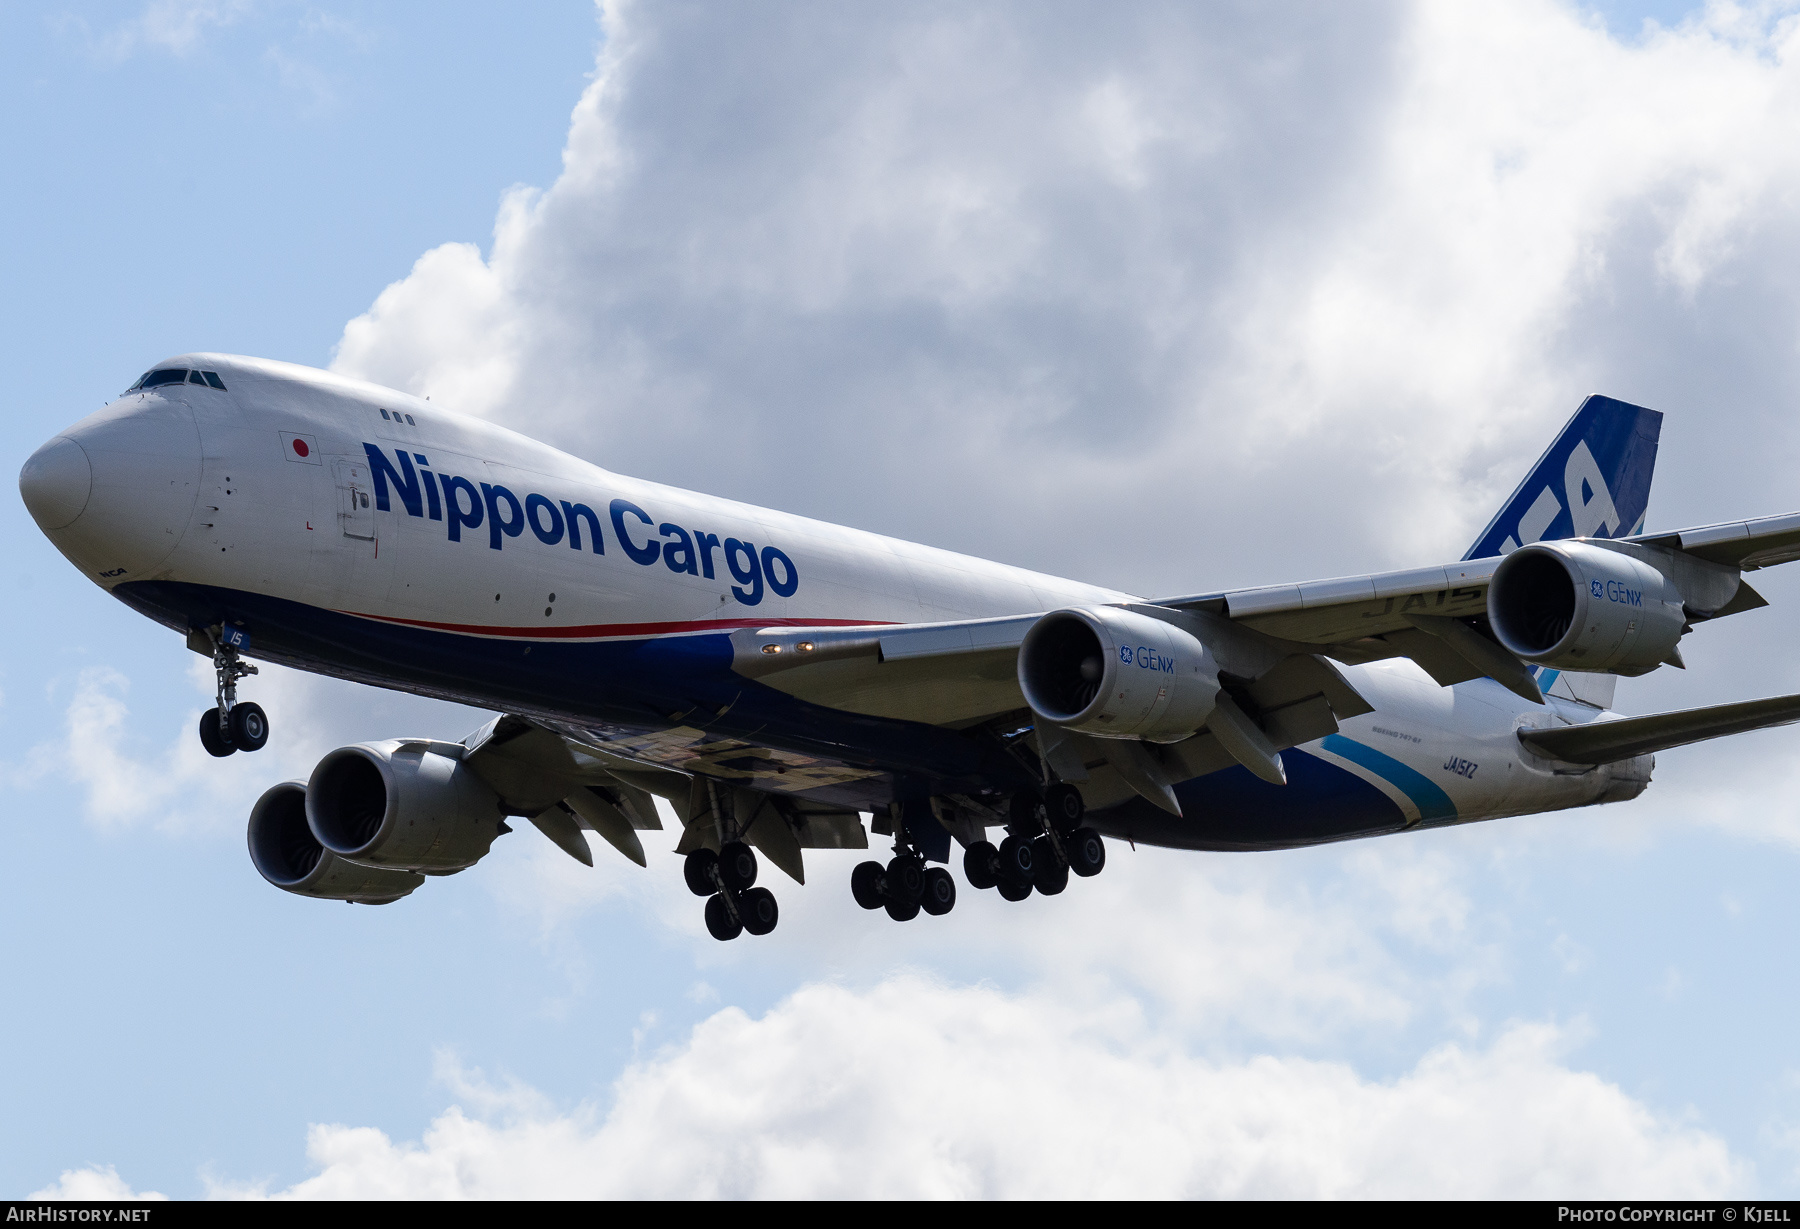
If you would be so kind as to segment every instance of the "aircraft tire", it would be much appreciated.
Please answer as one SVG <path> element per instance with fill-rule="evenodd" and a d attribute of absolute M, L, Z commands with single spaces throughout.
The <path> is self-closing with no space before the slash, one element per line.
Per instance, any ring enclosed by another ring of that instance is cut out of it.
<path fill-rule="evenodd" d="M 737 938 L 744 928 L 742 924 L 732 913 L 723 894 L 715 894 L 707 900 L 704 913 L 707 930 L 716 940 L 727 941 Z"/>
<path fill-rule="evenodd" d="M 717 854 L 708 849 L 702 848 L 690 852 L 686 857 L 683 868 L 684 879 L 689 890 L 696 896 L 707 897 L 715 893 L 717 888 L 712 878 L 712 870 L 717 862 Z"/>
<path fill-rule="evenodd" d="M 903 854 L 891 859 L 886 869 L 885 893 L 889 899 L 907 904 L 918 904 L 924 892 L 924 869 L 922 861 L 917 857 Z"/>
<path fill-rule="evenodd" d="M 1103 839 L 1097 831 L 1090 827 L 1080 827 L 1065 840 L 1065 848 L 1070 860 L 1070 870 L 1081 877 L 1090 877 L 1098 874 L 1104 869 L 1106 861 L 1106 851 Z"/>
<path fill-rule="evenodd" d="M 1030 841 L 1009 835 L 998 848 L 997 871 L 1001 883 L 1010 882 L 1016 886 L 1029 886 L 1032 880 L 1035 863 L 1035 852 Z"/>
<path fill-rule="evenodd" d="M 1069 879 L 1069 868 L 1053 863 L 1049 863 L 1041 866 L 1033 883 L 1034 888 L 1042 895 L 1051 896 L 1059 894 L 1066 889 Z"/>
<path fill-rule="evenodd" d="M 893 920 L 903 922 L 912 920 L 919 914 L 921 906 L 917 901 L 909 902 L 903 902 L 890 899 L 885 902 L 885 908 L 888 914 Z"/>
<path fill-rule="evenodd" d="M 247 752 L 259 751 L 267 744 L 270 731 L 268 719 L 261 706 L 252 702 L 244 702 L 233 706 L 227 719 L 232 743 L 240 750 Z"/>
<path fill-rule="evenodd" d="M 775 896 L 766 888 L 752 888 L 738 899 L 738 910 L 743 923 L 743 929 L 754 936 L 766 935 L 776 927 L 779 915 L 778 905 Z"/>
<path fill-rule="evenodd" d="M 230 740 L 228 735 L 220 729 L 219 710 L 215 707 L 203 713 L 199 725 L 199 735 L 203 746 L 210 755 L 217 757 L 225 757 L 234 753 L 238 749 Z"/>
<path fill-rule="evenodd" d="M 964 864 L 965 877 L 971 887 L 981 890 L 993 888 L 1000 881 L 995 866 L 998 854 L 994 844 L 984 840 L 969 845 L 965 853 Z"/>
<path fill-rule="evenodd" d="M 951 911 L 955 904 L 956 896 L 956 886 L 950 873 L 942 867 L 932 867 L 925 870 L 923 877 L 923 892 L 920 903 L 924 911 L 933 916 L 941 916 Z"/>
<path fill-rule="evenodd" d="M 996 888 L 999 895 L 1007 901 L 1016 902 L 1026 899 L 1032 893 L 1032 886 L 1028 883 L 1021 885 L 1002 879 L 997 883 Z"/>
<path fill-rule="evenodd" d="M 1069 783 L 1058 783 L 1050 786 L 1044 793 L 1044 805 L 1049 822 L 1059 834 L 1067 834 L 1078 828 L 1085 813 L 1085 802 L 1078 788 Z"/>
<path fill-rule="evenodd" d="M 1041 830 L 1043 818 L 1043 800 L 1036 790 L 1029 787 L 1018 791 L 1010 798 L 1008 812 L 1009 826 L 1012 830 L 1035 833 Z"/>
<path fill-rule="evenodd" d="M 881 908 L 885 902 L 879 887 L 886 870 L 880 862 L 866 861 L 854 867 L 851 878 L 851 890 L 856 903 L 864 909 L 872 910 Z"/>
<path fill-rule="evenodd" d="M 725 843 L 719 854 L 719 875 L 725 889 L 736 892 L 745 892 L 755 884 L 758 867 L 754 852 L 748 845 L 739 840 Z"/>

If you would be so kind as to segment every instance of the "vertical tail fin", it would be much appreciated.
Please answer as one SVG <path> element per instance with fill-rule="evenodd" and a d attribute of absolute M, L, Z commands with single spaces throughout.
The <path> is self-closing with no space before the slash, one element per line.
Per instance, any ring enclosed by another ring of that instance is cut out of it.
<path fill-rule="evenodd" d="M 1470 559 L 1498 556 L 1533 541 L 1575 537 L 1624 537 L 1641 531 L 1646 513 L 1663 415 L 1655 411 L 1597 395 L 1588 397 L 1463 558 Z"/>

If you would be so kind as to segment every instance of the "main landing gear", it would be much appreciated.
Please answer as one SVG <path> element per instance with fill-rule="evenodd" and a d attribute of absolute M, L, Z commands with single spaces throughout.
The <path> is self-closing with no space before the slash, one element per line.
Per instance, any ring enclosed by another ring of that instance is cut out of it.
<path fill-rule="evenodd" d="M 758 871 L 758 863 L 754 851 L 743 841 L 732 841 L 724 844 L 718 853 L 702 848 L 688 854 L 684 866 L 684 876 L 687 886 L 695 895 L 707 897 L 704 916 L 708 932 L 717 940 L 728 941 L 747 931 L 754 936 L 771 933 L 778 921 L 779 911 L 775 897 L 768 889 L 754 886 Z"/>
<path fill-rule="evenodd" d="M 1007 901 L 1022 901 L 1035 890 L 1044 895 L 1059 895 L 1067 886 L 1070 873 L 1083 877 L 1095 876 L 1104 868 L 1106 857 L 1104 841 L 1095 829 L 1082 825 L 1086 807 L 1077 787 L 1059 782 L 1042 793 L 1025 789 L 1014 795 L 1009 810 L 1008 834 L 998 847 L 986 841 L 975 842 L 966 849 L 964 865 L 966 879 L 977 889 L 994 888 Z"/>
<path fill-rule="evenodd" d="M 215 707 L 202 714 L 199 725 L 199 735 L 204 748 L 215 757 L 229 756 L 239 750 L 254 752 L 265 747 L 269 736 L 268 718 L 261 706 L 253 702 L 238 702 L 236 698 L 237 681 L 241 678 L 258 673 L 258 668 L 240 660 L 238 646 L 227 641 L 223 627 L 205 629 L 211 645 L 217 685 Z"/>
<path fill-rule="evenodd" d="M 922 911 L 933 916 L 947 914 L 955 906 L 956 886 L 949 872 L 941 866 L 927 866 L 923 857 L 913 850 L 897 843 L 894 857 L 884 866 L 875 860 L 861 863 L 853 871 L 851 881 L 852 893 L 858 904 L 869 910 L 883 908 L 895 921 L 910 921 Z"/>

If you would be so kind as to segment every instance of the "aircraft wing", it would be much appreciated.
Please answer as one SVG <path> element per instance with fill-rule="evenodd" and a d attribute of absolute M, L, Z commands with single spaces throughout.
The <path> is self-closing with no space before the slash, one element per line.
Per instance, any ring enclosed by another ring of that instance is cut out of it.
<path fill-rule="evenodd" d="M 1440 566 L 1164 599 L 1152 605 L 1180 611 L 1208 612 L 1273 638 L 1305 646 L 1351 665 L 1405 655 L 1444 685 L 1486 675 L 1531 699 L 1537 692 L 1522 664 L 1471 624 L 1487 612 L 1488 587 L 1504 555 Z M 1733 614 L 1766 605 L 1764 598 L 1730 572 L 1756 569 L 1800 559 L 1800 513 L 1632 537 L 1602 544 L 1624 549 L 1668 571 L 1676 581 L 1708 586 L 1714 597 L 1689 602 L 1694 621 Z M 1695 559 L 1709 575 L 1700 579 L 1682 561 Z"/>
<path fill-rule="evenodd" d="M 1525 729 L 1518 731 L 1519 740 L 1532 750 L 1553 759 L 1576 764 L 1604 764 L 1709 739 L 1800 721 L 1800 694 L 1688 710 L 1594 722 L 1583 725 L 1539 730 Z"/>
<path fill-rule="evenodd" d="M 718 848 L 717 819 L 730 817 L 746 840 L 797 881 L 803 882 L 803 848 L 867 848 L 867 833 L 859 814 L 830 804 L 749 790 L 630 758 L 522 717 L 502 714 L 461 743 L 436 748 L 458 759 L 498 794 L 508 814 L 524 817 L 570 856 L 590 866 L 593 858 L 583 831 L 593 831 L 641 867 L 648 864 L 638 832 L 663 829 L 654 797 L 666 799 L 684 826 L 678 853 L 705 845 Z"/>
<path fill-rule="evenodd" d="M 1530 669 L 1483 631 L 1489 586 L 1504 555 L 1429 567 L 1128 603 L 1125 608 L 1181 625 L 1216 647 L 1231 674 L 1257 680 L 1282 659 L 1307 654 L 1353 665 L 1406 656 L 1443 686 L 1487 676 L 1535 703 L 1542 699 Z M 1040 613 L 931 624 L 745 630 L 734 635 L 734 670 L 801 699 L 843 710 L 951 726 L 973 725 L 1025 707 L 1016 678 L 1016 649 Z M 1767 603 L 1735 573 L 1800 558 L 1800 513 L 1597 543 L 1658 565 L 1698 594 L 1688 605 L 1694 621 L 1741 612 Z"/>
<path fill-rule="evenodd" d="M 1748 571 L 1800 559 L 1800 512 L 1742 522 L 1732 522 L 1682 530 L 1666 534 L 1642 535 L 1628 539 L 1633 542 L 1676 550 L 1719 564 Z"/>

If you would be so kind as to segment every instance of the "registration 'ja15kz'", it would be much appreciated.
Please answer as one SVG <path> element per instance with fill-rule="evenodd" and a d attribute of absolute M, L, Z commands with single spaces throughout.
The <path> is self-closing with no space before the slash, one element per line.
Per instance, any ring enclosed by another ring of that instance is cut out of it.
<path fill-rule="evenodd" d="M 1276 849 L 1636 798 L 1648 785 L 1657 750 L 1800 719 L 1800 696 L 1627 718 L 1610 711 L 1616 678 L 1681 664 L 1680 640 L 1703 623 L 1766 605 L 1743 573 L 1800 557 L 1800 514 L 1645 533 L 1661 414 L 1590 396 L 1462 559 L 1406 570 L 1256 588 L 1145 598 L 619 475 L 515 433 L 394 391 L 282 362 L 197 353 L 160 363 L 105 409 L 56 435 L 28 460 L 19 482 L 29 512 L 61 553 L 111 595 L 174 631 L 215 664 L 218 697 L 198 733 L 215 756 L 258 750 L 271 735 L 262 707 L 238 696 L 257 660 L 487 708 L 502 714 L 458 743 L 403 737 L 334 749 L 304 779 L 271 785 L 249 815 L 250 858 L 269 883 L 301 896 L 380 905 L 477 863 L 517 817 L 590 866 L 590 833 L 642 866 L 663 798 L 681 825 L 674 846 L 715 937 L 768 933 L 779 918 L 761 863 L 804 883 L 806 849 L 868 849 L 871 831 L 892 847 L 851 874 L 854 900 L 901 921 L 954 908 L 953 848 L 967 884 L 1017 901 L 1103 871 L 1109 837 L 1200 851 Z"/>

